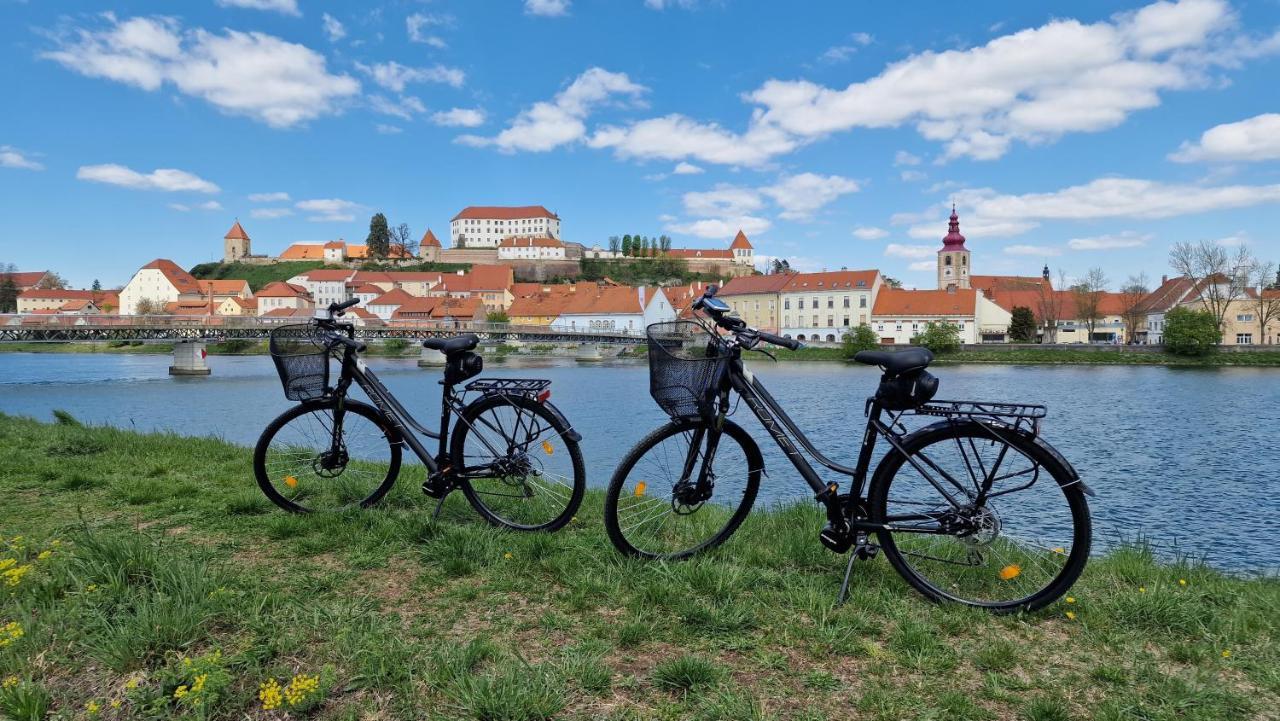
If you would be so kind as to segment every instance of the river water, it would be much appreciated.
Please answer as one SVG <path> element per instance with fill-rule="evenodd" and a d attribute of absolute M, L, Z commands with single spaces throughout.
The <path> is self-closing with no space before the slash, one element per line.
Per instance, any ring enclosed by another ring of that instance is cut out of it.
<path fill-rule="evenodd" d="M 942 383 L 938 397 L 1044 403 L 1050 408 L 1042 434 L 1071 461 L 1098 497 L 1091 499 L 1098 548 L 1143 537 L 1166 553 L 1188 554 L 1224 569 L 1273 573 L 1280 569 L 1280 369 L 968 365 L 937 367 Z M 168 355 L 52 354 L 4 353 L 0 355 L 0 412 L 50 419 L 52 409 L 65 409 L 83 421 L 220 438 L 250 447 L 268 421 L 287 407 L 269 357 L 210 357 L 211 377 L 181 378 L 167 376 Z M 489 363 L 488 376 L 551 378 L 554 401 L 582 434 L 590 485 L 603 487 L 626 450 L 665 418 L 648 396 L 647 365 L 629 360 L 584 365 L 570 359 L 519 359 Z M 875 369 L 824 362 L 764 363 L 750 365 L 815 443 L 833 458 L 852 465 L 863 422 L 863 402 L 877 382 Z M 433 426 L 439 400 L 438 369 L 417 369 L 415 361 L 372 358 L 369 365 L 421 420 Z M 810 491 L 743 406 L 736 418 L 760 440 L 770 474 L 761 488 L 761 503 L 810 497 Z"/>

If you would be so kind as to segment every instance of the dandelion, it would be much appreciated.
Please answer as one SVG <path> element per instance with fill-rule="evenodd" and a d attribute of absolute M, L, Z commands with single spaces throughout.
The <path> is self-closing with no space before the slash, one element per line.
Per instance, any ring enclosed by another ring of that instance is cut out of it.
<path fill-rule="evenodd" d="M 1076 614 L 1072 611 L 1066 611 L 1065 615 L 1068 620 L 1075 620 L 1076 616 Z"/>
<path fill-rule="evenodd" d="M 1144 587 L 1139 587 L 1139 593 L 1146 593 L 1146 588 Z"/>
<path fill-rule="evenodd" d="M 284 690 L 285 699 L 290 707 L 302 706 L 311 694 L 318 690 L 319 684 L 319 677 L 314 675 L 299 674 L 294 676 Z"/>
<path fill-rule="evenodd" d="M 5 689 L 9 689 L 15 687 L 19 682 L 18 678 L 13 675 L 9 675 L 4 678 L 2 682 L 0 682 L 0 687 Z"/>
<path fill-rule="evenodd" d="M 96 715 L 100 710 L 100 704 L 96 701 L 92 700 L 86 703 L 85 708 L 86 712 L 90 715 Z"/>
<path fill-rule="evenodd" d="M 85 591 L 88 593 L 94 593 L 98 591 L 98 585 L 91 583 L 86 586 Z"/>
<path fill-rule="evenodd" d="M 1227 659 L 1225 658 L 1230 658 L 1232 652 L 1228 649 L 1224 649 L 1221 653 L 1222 658 Z"/>
<path fill-rule="evenodd" d="M 1180 586 L 1186 587 L 1189 584 L 1185 578 L 1180 578 L 1178 582 Z"/>
<path fill-rule="evenodd" d="M 514 555 L 510 552 L 506 552 L 503 557 L 508 560 L 512 559 Z"/>
<path fill-rule="evenodd" d="M 1006 566 L 1000 570 L 999 577 L 1003 580 L 1011 580 L 1017 577 L 1021 572 L 1021 568 L 1016 564 L 1012 564 Z"/>
<path fill-rule="evenodd" d="M 1070 604 L 1074 604 L 1077 602 L 1076 601 L 1075 597 L 1069 596 L 1066 599 L 1066 603 Z"/>
<path fill-rule="evenodd" d="M 280 685 L 276 679 L 272 678 L 267 681 L 260 684 L 260 689 L 258 697 L 263 706 L 263 709 L 269 711 L 278 708 L 281 704 L 283 699 Z"/>
<path fill-rule="evenodd" d="M 24 636 L 24 630 L 18 622 L 14 621 L 10 621 L 0 628 L 0 648 L 6 647 L 20 639 Z"/>

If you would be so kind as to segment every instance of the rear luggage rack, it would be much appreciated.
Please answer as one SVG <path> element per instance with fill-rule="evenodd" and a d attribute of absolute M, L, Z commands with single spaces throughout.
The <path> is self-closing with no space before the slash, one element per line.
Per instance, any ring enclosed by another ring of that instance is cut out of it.
<path fill-rule="evenodd" d="M 551 385 L 551 381 L 543 379 L 476 379 L 465 386 L 466 391 L 474 391 L 486 394 L 513 394 L 534 395 L 544 390 Z"/>
<path fill-rule="evenodd" d="M 1047 416 L 1047 409 L 1044 405 L 1012 403 L 934 400 L 915 409 L 915 415 L 946 417 L 962 417 L 983 420 L 998 420 L 1009 424 L 1016 428 L 1023 428 L 1035 435 L 1039 434 L 1040 420 Z"/>

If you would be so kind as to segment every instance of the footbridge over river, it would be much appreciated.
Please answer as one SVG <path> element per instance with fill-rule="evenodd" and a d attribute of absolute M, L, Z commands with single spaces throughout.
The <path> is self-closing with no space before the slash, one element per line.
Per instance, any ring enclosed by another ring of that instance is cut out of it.
<path fill-rule="evenodd" d="M 0 343 L 37 343 L 162 342 L 174 344 L 174 363 L 169 372 L 176 375 L 206 375 L 210 372 L 205 362 L 207 343 L 233 340 L 266 340 L 273 329 L 306 321 L 300 317 L 275 318 L 244 316 L 125 316 L 41 314 L 0 315 Z M 352 318 L 356 338 L 367 343 L 393 339 L 413 341 L 469 333 L 478 334 L 483 344 L 572 344 L 578 346 L 578 359 L 597 360 L 603 358 L 602 347 L 636 345 L 644 342 L 644 329 L 617 329 L 595 324 L 589 326 L 531 325 L 461 321 L 396 320 L 392 321 Z M 422 364 L 435 365 L 438 352 L 423 350 Z"/>

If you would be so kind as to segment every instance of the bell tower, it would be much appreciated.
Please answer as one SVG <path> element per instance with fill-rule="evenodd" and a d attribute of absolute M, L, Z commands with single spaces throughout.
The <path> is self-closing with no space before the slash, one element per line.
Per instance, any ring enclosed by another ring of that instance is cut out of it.
<path fill-rule="evenodd" d="M 937 266 L 938 289 L 945 290 L 970 288 L 970 252 L 965 246 L 965 237 L 960 233 L 958 216 L 954 204 L 949 220 L 949 231 L 943 239 L 943 247 L 938 251 Z"/>
<path fill-rule="evenodd" d="M 224 262 L 230 263 L 239 261 L 251 255 L 251 242 L 249 237 L 237 220 L 224 237 Z"/>

